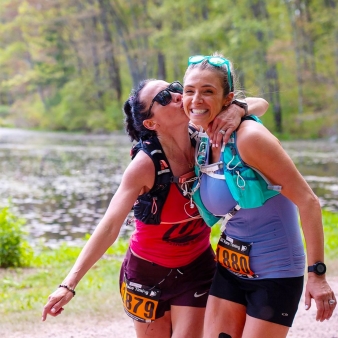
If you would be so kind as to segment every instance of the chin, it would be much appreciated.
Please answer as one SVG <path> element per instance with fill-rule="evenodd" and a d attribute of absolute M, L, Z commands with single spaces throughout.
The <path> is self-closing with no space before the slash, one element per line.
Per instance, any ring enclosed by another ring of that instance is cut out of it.
<path fill-rule="evenodd" d="M 198 126 L 202 126 L 203 129 L 207 128 L 204 126 L 208 126 L 209 122 L 206 116 L 201 117 L 203 116 L 190 115 L 190 121 L 194 124 Z"/>

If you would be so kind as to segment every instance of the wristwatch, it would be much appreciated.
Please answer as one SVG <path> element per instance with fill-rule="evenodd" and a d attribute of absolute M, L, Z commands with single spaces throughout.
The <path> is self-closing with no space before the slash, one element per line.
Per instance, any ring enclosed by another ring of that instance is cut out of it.
<path fill-rule="evenodd" d="M 231 103 L 237 105 L 245 110 L 245 113 L 243 117 L 250 115 L 248 113 L 248 106 L 247 102 L 246 102 L 243 100 L 238 99 L 234 99 Z"/>
<path fill-rule="evenodd" d="M 308 272 L 313 272 L 318 275 L 322 275 L 326 273 L 326 265 L 322 262 L 318 261 L 320 262 L 317 262 L 313 265 L 312 266 L 308 266 Z"/>

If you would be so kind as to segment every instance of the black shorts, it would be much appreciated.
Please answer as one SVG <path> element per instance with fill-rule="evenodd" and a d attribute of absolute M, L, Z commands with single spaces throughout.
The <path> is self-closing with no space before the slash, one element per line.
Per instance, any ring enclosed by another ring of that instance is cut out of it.
<path fill-rule="evenodd" d="M 188 265 L 170 269 L 142 259 L 132 254 L 129 248 L 120 271 L 120 288 L 125 275 L 129 281 L 150 287 L 154 287 L 161 290 L 161 294 L 156 312 L 156 318 L 162 317 L 166 311 L 170 310 L 171 305 L 182 306 L 201 307 L 205 307 L 207 300 L 210 287 L 215 271 L 216 264 L 214 250 L 210 247 L 196 259 Z"/>
<path fill-rule="evenodd" d="M 246 312 L 249 316 L 271 322 L 286 326 L 291 327 L 295 316 L 302 293 L 304 276 L 291 278 L 250 279 L 241 278 L 235 275 L 222 266 L 217 265 L 215 276 L 210 291 L 210 295 L 244 305 L 246 308 Z"/>

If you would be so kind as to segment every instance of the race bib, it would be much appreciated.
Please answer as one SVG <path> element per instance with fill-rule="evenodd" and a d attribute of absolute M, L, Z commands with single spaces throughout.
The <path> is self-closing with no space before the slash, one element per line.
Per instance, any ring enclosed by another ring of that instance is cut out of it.
<path fill-rule="evenodd" d="M 242 277 L 252 278 L 259 277 L 251 270 L 249 262 L 249 253 L 251 249 L 251 244 L 232 238 L 222 233 L 216 249 L 216 259 L 218 263 L 232 272 Z"/>
<path fill-rule="evenodd" d="M 128 316 L 140 322 L 147 323 L 154 321 L 156 318 L 156 311 L 161 292 L 160 290 L 129 281 L 124 276 L 124 280 L 121 286 L 121 290 L 120 290 L 124 307 L 124 309 Z"/>

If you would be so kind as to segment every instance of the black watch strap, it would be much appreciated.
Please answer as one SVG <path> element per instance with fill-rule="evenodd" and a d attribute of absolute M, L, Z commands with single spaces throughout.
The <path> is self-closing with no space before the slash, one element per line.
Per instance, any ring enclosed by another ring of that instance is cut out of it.
<path fill-rule="evenodd" d="M 326 265 L 322 262 L 319 261 L 314 264 L 310 266 L 308 266 L 308 272 L 313 272 L 318 275 L 322 275 L 326 273 Z"/>
<path fill-rule="evenodd" d="M 234 99 L 232 102 L 232 104 L 236 104 L 237 105 L 245 110 L 245 113 L 243 117 L 248 116 L 249 112 L 248 111 L 248 105 L 246 101 L 238 99 Z"/>

